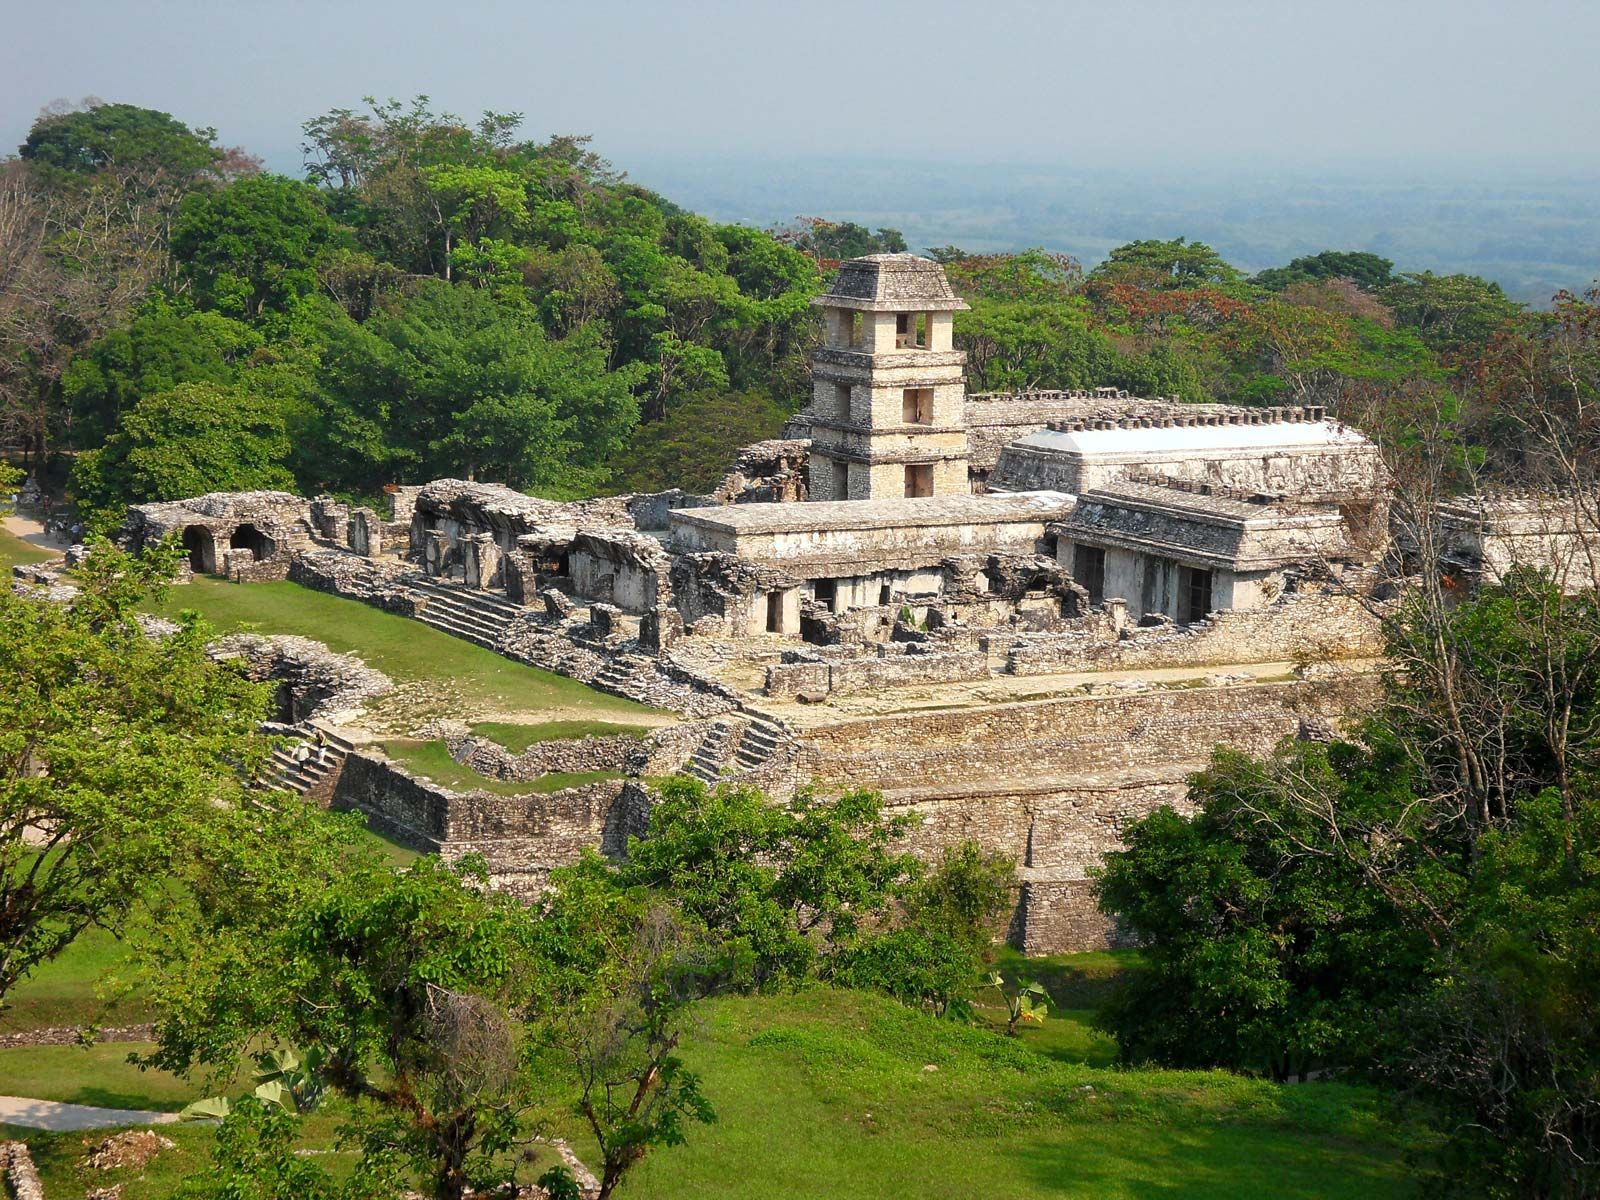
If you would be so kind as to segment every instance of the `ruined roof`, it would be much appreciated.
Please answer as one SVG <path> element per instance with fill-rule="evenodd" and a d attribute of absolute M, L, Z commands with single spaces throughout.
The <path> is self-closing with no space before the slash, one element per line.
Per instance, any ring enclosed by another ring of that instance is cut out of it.
<path fill-rule="evenodd" d="M 920 498 L 743 505 L 681 509 L 670 514 L 673 525 L 691 524 L 741 535 L 926 526 L 1001 524 L 1057 521 L 1072 510 L 1073 497 L 1057 492 L 1020 492 L 1003 494 L 965 495 Z"/>
<path fill-rule="evenodd" d="M 865 311 L 960 311 L 970 307 L 951 290 L 942 265 L 932 260 L 908 253 L 870 255 L 844 261 L 828 292 L 812 300 L 816 305 Z"/>
<path fill-rule="evenodd" d="M 1339 511 L 1332 505 L 1313 507 L 1260 503 L 1155 484 L 1122 480 L 1086 493 L 1059 529 L 1062 536 L 1085 543 L 1114 545 L 1183 560 L 1221 564 L 1237 570 L 1269 569 L 1312 559 L 1346 560 L 1352 556 Z"/>

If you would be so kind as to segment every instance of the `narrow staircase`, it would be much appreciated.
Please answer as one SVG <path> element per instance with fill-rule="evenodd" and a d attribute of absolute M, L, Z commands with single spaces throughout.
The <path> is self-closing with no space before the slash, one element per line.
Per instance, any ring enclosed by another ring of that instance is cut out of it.
<path fill-rule="evenodd" d="M 771 719 L 757 713 L 746 711 L 747 724 L 739 741 L 733 760 L 738 769 L 745 771 L 756 769 L 768 762 L 786 736 L 782 727 Z"/>
<path fill-rule="evenodd" d="M 286 790 L 302 796 L 337 774 L 347 756 L 354 748 L 353 743 L 324 726 L 303 723 L 294 727 L 295 741 L 273 747 L 267 768 L 254 784 L 260 790 Z M 320 753 L 315 743 L 315 734 L 320 731 L 322 738 Z M 303 748 L 310 751 L 304 759 L 296 757 Z"/>
<path fill-rule="evenodd" d="M 727 759 L 734 728 L 732 722 L 725 720 L 717 720 L 708 731 L 705 737 L 692 754 L 685 768 L 686 773 L 710 785 L 719 781 L 724 763 Z"/>

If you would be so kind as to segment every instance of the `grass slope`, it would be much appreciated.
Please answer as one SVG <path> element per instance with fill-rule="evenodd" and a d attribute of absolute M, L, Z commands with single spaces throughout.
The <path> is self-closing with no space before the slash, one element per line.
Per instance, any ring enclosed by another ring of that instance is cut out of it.
<path fill-rule="evenodd" d="M 602 771 L 568 773 L 552 772 L 530 781 L 505 780 L 487 777 L 453 760 L 444 742 L 436 740 L 423 742 L 410 739 L 391 739 L 380 743 L 384 752 L 411 773 L 431 780 L 447 788 L 460 791 L 479 790 L 502 796 L 546 794 L 565 788 L 621 777 L 618 772 Z"/>
<path fill-rule="evenodd" d="M 577 739 L 594 736 L 621 736 L 644 737 L 646 729 L 637 725 L 591 720 L 564 720 L 525 725 L 489 721 L 473 723 L 470 728 L 473 734 L 494 742 L 514 754 L 519 754 L 534 744 L 547 741 Z"/>
<path fill-rule="evenodd" d="M 0 570 L 9 575 L 11 566 L 41 562 L 56 556 L 60 552 L 33 545 L 0 526 Z"/>
<path fill-rule="evenodd" d="M 1370 1200 L 1410 1195 L 1398 1147 L 1374 1091 L 1333 1084 L 1284 1087 L 1216 1072 L 1115 1071 L 1056 1061 L 1019 1039 L 931 1018 L 875 996 L 818 989 L 789 997 L 724 1000 L 708 1006 L 706 1027 L 686 1045 L 684 1059 L 698 1073 L 720 1119 L 710 1127 L 691 1128 L 686 1146 L 652 1153 L 618 1194 L 643 1200 L 750 1200 L 766 1197 L 878 1200 L 892 1194 L 946 1200 L 986 1197 L 1202 1198 L 1295 1197 Z"/>
<path fill-rule="evenodd" d="M 242 585 L 205 577 L 172 589 L 155 611 L 168 617 L 191 608 L 224 633 L 247 625 L 265 633 L 293 633 L 321 641 L 337 652 L 353 653 L 400 684 L 436 684 L 442 689 L 437 704 L 448 706 L 441 715 L 468 717 L 551 709 L 582 710 L 603 717 L 643 719 L 660 715 L 632 701 L 599 692 L 575 681 L 519 663 L 405 617 L 285 581 Z"/>

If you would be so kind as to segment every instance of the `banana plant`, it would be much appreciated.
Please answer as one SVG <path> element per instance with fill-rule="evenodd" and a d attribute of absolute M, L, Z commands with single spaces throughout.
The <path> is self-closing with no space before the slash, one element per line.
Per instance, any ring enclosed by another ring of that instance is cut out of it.
<path fill-rule="evenodd" d="M 998 991 L 1006 1003 L 1008 1013 L 1007 1034 L 1016 1037 L 1019 1025 L 1025 1021 L 1043 1024 L 1051 1003 L 1050 997 L 1042 985 L 1035 981 L 1017 985 L 1013 990 L 1009 990 L 1000 972 L 992 972 L 986 980 L 986 985 Z"/>
<path fill-rule="evenodd" d="M 292 1049 L 286 1047 L 256 1055 L 257 1069 L 252 1076 L 254 1084 L 253 1095 L 264 1103 L 293 1112 L 307 1112 L 315 1110 L 327 1087 L 320 1071 L 326 1057 L 319 1047 L 307 1051 L 303 1059 Z M 179 1112 L 184 1120 L 223 1120 L 231 1113 L 232 1103 L 227 1096 L 219 1095 L 194 1101 Z"/>

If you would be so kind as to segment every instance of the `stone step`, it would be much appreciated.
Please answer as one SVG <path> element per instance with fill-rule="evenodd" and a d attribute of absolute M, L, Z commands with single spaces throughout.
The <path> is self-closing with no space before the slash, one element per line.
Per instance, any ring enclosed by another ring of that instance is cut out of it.
<path fill-rule="evenodd" d="M 498 592 L 467 589 L 459 585 L 442 584 L 424 577 L 416 577 L 406 583 L 410 589 L 427 597 L 430 603 L 440 601 L 458 604 L 485 611 L 493 611 L 509 619 L 520 615 L 526 611 L 525 607 Z"/>
<path fill-rule="evenodd" d="M 443 619 L 452 619 L 463 623 L 476 624 L 502 631 L 511 622 L 500 614 L 487 610 L 481 610 L 451 602 L 429 603 L 422 608 L 418 615 L 424 620 L 431 616 Z"/>
<path fill-rule="evenodd" d="M 422 623 L 446 633 L 491 649 L 495 648 L 499 640 L 499 631 L 488 626 L 464 621 L 457 617 L 441 614 L 431 614 L 426 611 L 418 616 Z"/>

